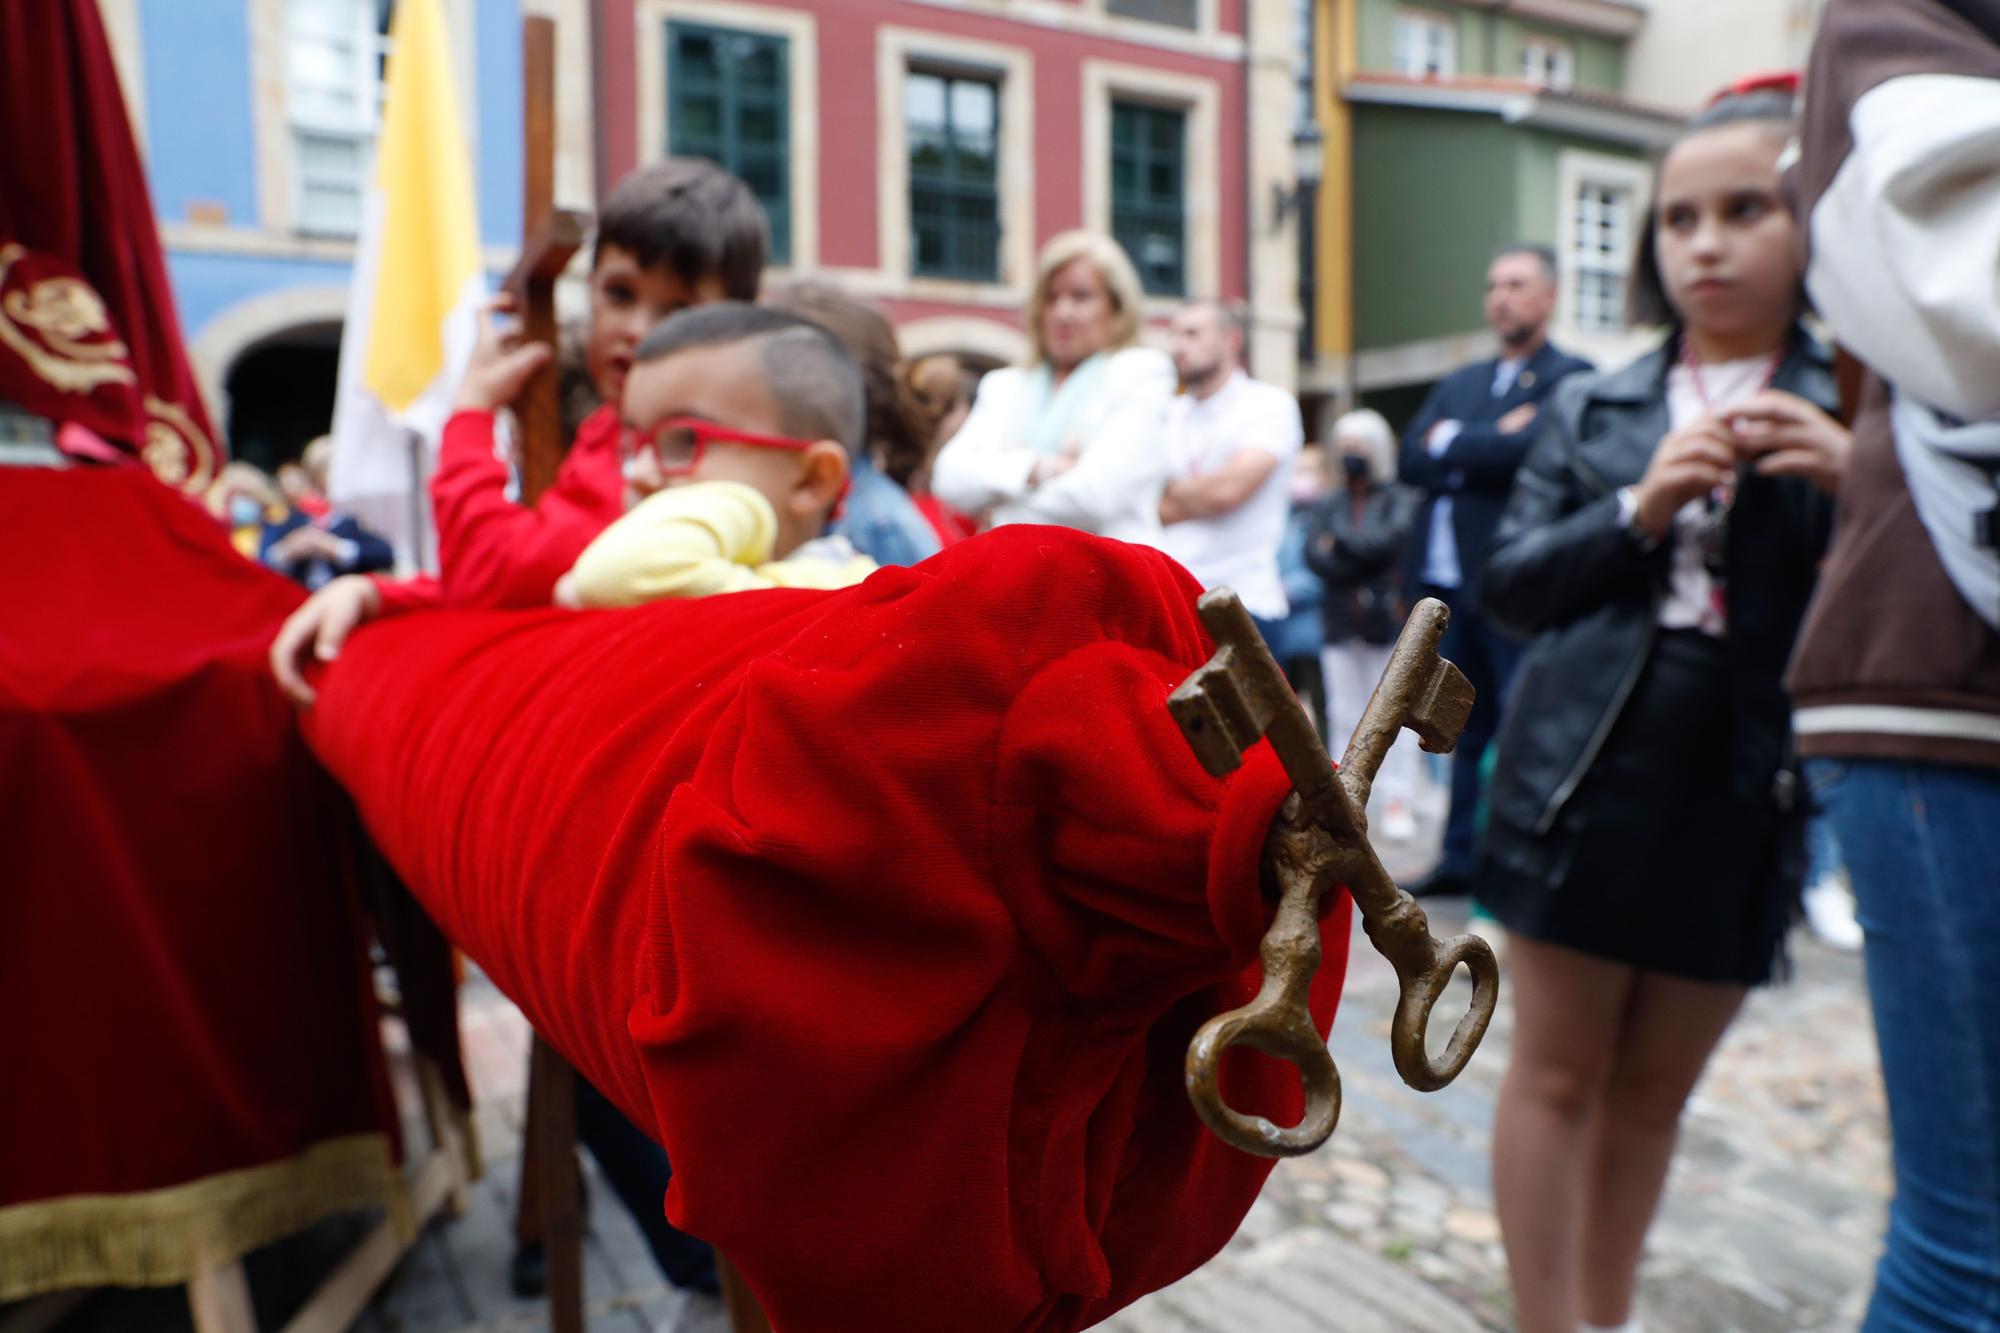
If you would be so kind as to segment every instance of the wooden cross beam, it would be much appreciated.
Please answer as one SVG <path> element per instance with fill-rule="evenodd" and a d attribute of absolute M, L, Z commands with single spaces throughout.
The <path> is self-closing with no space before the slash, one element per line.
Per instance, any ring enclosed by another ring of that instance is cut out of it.
<path fill-rule="evenodd" d="M 531 15 L 523 20 L 524 70 L 524 235 L 522 253 L 504 285 L 518 300 L 524 339 L 556 346 L 555 286 L 559 278 L 583 244 L 591 222 L 588 214 L 554 207 L 555 123 L 555 27 L 552 18 Z M 528 382 L 514 406 L 517 421 L 522 503 L 531 505 L 553 481 L 566 447 L 561 432 L 558 369 L 552 357 Z"/>
<path fill-rule="evenodd" d="M 1400 730 L 1409 728 L 1429 751 L 1453 748 L 1472 706 L 1473 690 L 1461 672 L 1436 652 L 1448 614 L 1442 602 L 1427 598 L 1413 610 L 1338 772 L 1235 592 L 1223 587 L 1203 595 L 1197 606 L 1218 647 L 1213 657 L 1174 690 L 1167 705 L 1207 771 L 1221 777 L 1239 767 L 1246 749 L 1266 737 L 1296 786 L 1272 823 L 1263 859 L 1281 899 L 1261 946 L 1264 982 L 1254 1000 L 1205 1024 L 1188 1047 L 1186 1081 L 1195 1110 L 1217 1135 L 1241 1150 L 1271 1157 L 1314 1151 L 1334 1131 L 1341 1103 L 1339 1074 L 1311 1019 L 1306 999 L 1320 959 L 1318 914 L 1325 893 L 1348 886 L 1371 941 L 1397 971 L 1401 994 L 1391 1033 L 1392 1056 L 1406 1084 L 1426 1092 L 1455 1079 L 1485 1034 L 1497 998 L 1499 969 L 1489 945 L 1468 934 L 1440 942 L 1431 935 L 1425 913 L 1389 876 L 1367 839 L 1366 805 L 1374 774 Z M 1306 1096 L 1305 1116 L 1290 1129 L 1238 1112 L 1222 1099 L 1218 1075 L 1225 1050 L 1248 1045 L 1299 1068 Z M 1440 1059 L 1433 1062 L 1424 1045 L 1431 1013 L 1460 962 L 1466 965 L 1475 987 L 1472 1002 Z"/>
<path fill-rule="evenodd" d="M 569 1063 L 537 1034 L 530 1061 L 528 1123 L 524 1139 L 518 1239 L 539 1241 L 544 1251 L 552 1333 L 581 1333 L 584 1327 L 581 1246 L 584 1224 L 575 1149 L 574 1111 L 575 1073 Z M 555 209 L 555 24 L 543 15 L 523 19 L 524 75 L 524 239 L 522 253 L 504 285 L 517 299 L 524 339 L 556 347 L 555 287 L 561 275 L 584 242 L 591 221 L 585 213 Z M 514 404 L 522 504 L 533 504 L 552 483 L 565 450 L 560 417 L 559 372 L 553 356 L 527 383 Z"/>

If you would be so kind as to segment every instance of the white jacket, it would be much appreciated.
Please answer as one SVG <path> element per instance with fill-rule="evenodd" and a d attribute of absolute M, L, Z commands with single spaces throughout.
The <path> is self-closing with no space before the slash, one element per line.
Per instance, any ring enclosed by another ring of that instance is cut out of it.
<path fill-rule="evenodd" d="M 970 515 L 993 508 L 992 524 L 1041 523 L 1069 527 L 1127 541 L 1156 545 L 1161 534 L 1157 508 L 1173 464 L 1163 436 L 1164 410 L 1175 392 L 1176 375 L 1169 357 L 1153 348 L 1131 348 L 1113 354 L 1106 365 L 1101 394 L 1077 413 L 1076 431 L 1081 447 L 1076 467 L 1032 489 L 1027 479 L 1039 457 L 1022 439 L 1030 382 L 1028 372 L 1015 367 L 992 371 L 982 378 L 970 416 L 937 457 L 931 485 L 938 498 Z"/>

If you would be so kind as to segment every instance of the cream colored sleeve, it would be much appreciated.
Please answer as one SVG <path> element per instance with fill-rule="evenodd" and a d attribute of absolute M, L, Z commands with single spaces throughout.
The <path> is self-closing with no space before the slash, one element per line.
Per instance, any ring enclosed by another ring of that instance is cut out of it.
<path fill-rule="evenodd" d="M 572 571 L 579 600 L 585 607 L 622 607 L 670 597 L 697 597 L 773 586 L 756 568 L 768 562 L 776 534 L 776 518 L 770 503 L 754 489 L 736 482 L 706 482 L 665 489 L 645 499 L 604 531 L 580 555 Z"/>
<path fill-rule="evenodd" d="M 844 560 L 810 559 L 787 559 L 764 564 L 755 572 L 772 586 L 799 589 L 834 590 L 846 588 L 862 582 L 879 567 L 871 558 L 855 554 Z"/>

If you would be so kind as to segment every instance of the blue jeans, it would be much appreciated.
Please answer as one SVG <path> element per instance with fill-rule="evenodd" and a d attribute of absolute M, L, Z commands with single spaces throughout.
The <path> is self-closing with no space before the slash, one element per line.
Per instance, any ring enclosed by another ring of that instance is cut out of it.
<path fill-rule="evenodd" d="M 1815 759 L 1807 763 L 1811 785 L 1833 822 L 1854 886 L 1889 1110 L 1896 1182 L 1887 1239 L 1863 1333 L 1904 1333 L 1909 1330 L 2000 1330 L 2000 999 L 1995 962 L 2000 956 L 2000 771 L 1891 761 Z"/>

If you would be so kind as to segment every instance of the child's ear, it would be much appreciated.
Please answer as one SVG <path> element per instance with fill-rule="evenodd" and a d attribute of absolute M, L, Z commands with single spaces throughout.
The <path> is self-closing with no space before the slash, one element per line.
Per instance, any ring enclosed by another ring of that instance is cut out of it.
<path fill-rule="evenodd" d="M 838 441 L 820 440 L 812 443 L 803 453 L 799 479 L 792 492 L 790 502 L 794 513 L 801 518 L 825 515 L 836 502 L 849 481 L 850 467 L 847 451 Z"/>

